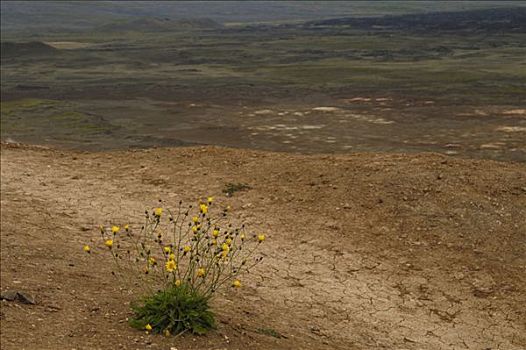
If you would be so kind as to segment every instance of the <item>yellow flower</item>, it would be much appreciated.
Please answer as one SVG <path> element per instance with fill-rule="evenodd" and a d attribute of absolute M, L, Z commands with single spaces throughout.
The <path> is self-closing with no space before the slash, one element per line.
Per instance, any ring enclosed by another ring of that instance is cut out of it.
<path fill-rule="evenodd" d="M 191 246 L 187 245 L 185 246 L 184 246 L 183 250 L 186 254 L 187 253 L 191 251 Z"/>
<path fill-rule="evenodd" d="M 164 333 L 164 336 L 169 337 L 171 334 L 169 330 L 170 329 L 165 329 L 163 333 Z"/>
<path fill-rule="evenodd" d="M 224 252 L 228 252 L 230 249 L 229 245 L 227 243 L 223 243 L 221 247 L 223 251 Z"/>
<path fill-rule="evenodd" d="M 218 229 L 214 229 L 213 232 L 213 237 L 217 238 L 218 237 L 220 232 L 219 231 Z"/>
<path fill-rule="evenodd" d="M 197 277 L 204 277 L 204 276 L 206 272 L 204 268 L 199 268 L 197 271 Z"/>
<path fill-rule="evenodd" d="M 104 233 L 105 231 L 105 229 L 103 225 L 100 225 L 99 228 L 101 233 Z"/>
<path fill-rule="evenodd" d="M 127 232 L 129 230 L 129 226 L 127 223 L 125 226 L 124 224 L 124 228 Z"/>
<path fill-rule="evenodd" d="M 88 245 L 84 245 L 83 247 L 83 251 L 87 253 L 90 253 L 90 246 Z"/>
<path fill-rule="evenodd" d="M 194 225 L 193 227 L 192 225 L 192 229 L 193 233 L 197 233 L 198 229 L 198 227 Z"/>
<path fill-rule="evenodd" d="M 213 202 L 214 198 L 210 196 L 210 197 L 207 198 L 208 203 L 211 204 Z"/>
<path fill-rule="evenodd" d="M 120 227 L 118 226 L 112 226 L 111 230 L 113 234 L 115 234 L 119 232 L 120 231 Z"/>
<path fill-rule="evenodd" d="M 208 206 L 205 204 L 200 204 L 200 209 L 201 213 L 206 214 L 207 214 L 208 210 Z"/>
<path fill-rule="evenodd" d="M 148 323 L 145 327 L 145 328 L 147 331 L 151 331 L 152 330 L 152 326 L 149 324 Z"/>
<path fill-rule="evenodd" d="M 225 243 L 229 245 L 230 246 L 232 242 L 232 239 L 231 238 L 227 238 L 225 241 Z"/>
<path fill-rule="evenodd" d="M 243 232 L 240 236 L 240 238 L 242 241 L 245 240 L 246 237 L 244 233 Z"/>
<path fill-rule="evenodd" d="M 160 217 L 161 216 L 163 212 L 163 208 L 156 208 L 154 211 L 154 215 L 157 217 Z"/>
<path fill-rule="evenodd" d="M 237 279 L 232 282 L 232 286 L 236 288 L 240 288 L 242 286 L 241 282 Z"/>
<path fill-rule="evenodd" d="M 178 278 L 175 282 L 175 286 L 177 286 L 177 287 L 181 285 L 181 280 L 179 279 Z"/>
<path fill-rule="evenodd" d="M 212 245 L 217 245 L 217 240 L 215 239 L 214 238 L 211 242 Z"/>
<path fill-rule="evenodd" d="M 177 266 L 174 260 L 170 260 L 167 262 L 166 263 L 165 267 L 168 273 L 169 271 L 170 273 L 176 270 Z"/>
<path fill-rule="evenodd" d="M 153 257 L 151 257 L 148 259 L 148 263 L 151 265 L 155 265 L 156 263 L 156 259 Z"/>
<path fill-rule="evenodd" d="M 192 219 L 193 222 L 196 223 L 199 221 L 199 218 L 196 216 L 195 215 Z"/>
<path fill-rule="evenodd" d="M 260 243 L 264 241 L 266 237 L 265 236 L 264 234 L 260 234 L 259 236 L 258 234 L 258 240 Z"/>
<path fill-rule="evenodd" d="M 175 260 L 176 257 L 175 254 L 171 253 L 169 256 L 169 260 Z"/>
<path fill-rule="evenodd" d="M 108 239 L 105 241 L 105 245 L 109 248 L 111 249 L 113 245 L 113 241 L 112 239 Z"/>
<path fill-rule="evenodd" d="M 165 246 L 163 249 L 166 254 L 171 253 L 172 250 L 170 246 Z"/>

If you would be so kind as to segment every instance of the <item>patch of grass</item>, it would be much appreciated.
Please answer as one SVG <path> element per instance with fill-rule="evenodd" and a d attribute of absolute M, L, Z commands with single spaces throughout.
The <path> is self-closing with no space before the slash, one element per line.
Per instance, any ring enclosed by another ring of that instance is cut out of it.
<path fill-rule="evenodd" d="M 187 284 L 182 284 L 178 286 L 174 285 L 164 290 L 159 291 L 152 296 L 146 298 L 138 305 L 134 305 L 132 309 L 136 315 L 128 321 L 132 327 L 157 333 L 172 334 L 176 335 L 188 331 L 192 333 L 201 335 L 216 327 L 214 316 L 209 307 L 209 299 L 196 291 Z"/>
<path fill-rule="evenodd" d="M 17 138 L 21 136 L 37 135 L 40 137 L 51 137 L 55 139 L 61 139 L 68 135 L 68 139 L 83 139 L 104 134 L 115 127 L 107 122 L 97 117 L 92 116 L 77 110 L 78 106 L 69 102 L 57 100 L 33 99 L 24 99 L 2 102 L 1 107 L 1 136 Z"/>
<path fill-rule="evenodd" d="M 92 122 L 88 116 L 80 112 L 74 111 L 64 111 L 59 113 L 53 114 L 48 117 L 48 120 L 52 122 L 57 127 L 68 129 L 83 129 L 84 127 L 88 127 L 93 126 Z"/>
<path fill-rule="evenodd" d="M 261 327 L 263 328 L 259 328 L 255 331 L 258 333 L 276 338 L 280 339 L 281 338 L 285 338 L 285 336 L 284 336 L 275 330 L 271 328 L 267 328 Z"/>
<path fill-rule="evenodd" d="M 42 99 L 36 99 L 30 98 L 32 99 L 24 99 L 9 101 L 3 101 L 1 104 L 1 114 L 10 114 L 19 111 L 25 111 L 38 108 L 46 108 L 53 107 L 59 104 L 58 101 Z"/>
<path fill-rule="evenodd" d="M 235 192 L 247 190 L 252 189 L 250 188 L 252 187 L 247 184 L 243 183 L 227 183 L 222 191 L 224 193 L 228 196 L 232 196 Z"/>

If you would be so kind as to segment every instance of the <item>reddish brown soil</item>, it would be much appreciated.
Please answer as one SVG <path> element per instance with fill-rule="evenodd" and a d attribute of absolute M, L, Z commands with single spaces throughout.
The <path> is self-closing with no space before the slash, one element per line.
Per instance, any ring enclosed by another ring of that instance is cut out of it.
<path fill-rule="evenodd" d="M 357 154 L 342 156 L 307 156 L 207 147 L 95 153 L 85 153 L 3 144 L 1 154 L 1 288 L 27 291 L 36 297 L 36 305 L 1 301 L 1 349 L 432 349 L 525 349 L 526 345 L 526 168 L 524 164 L 454 159 L 435 154 Z M 188 201 L 212 194 L 221 205 L 232 204 L 234 217 L 269 235 L 263 251 L 267 257 L 254 273 L 244 278 L 246 288 L 216 298 L 213 304 L 220 322 L 218 329 L 203 337 L 185 335 L 176 339 L 148 335 L 127 326 L 131 296 L 121 292 L 110 273 L 111 259 L 94 264 L 93 257 L 82 252 L 82 245 L 93 237 L 98 224 L 141 220 L 141 213 L 162 198 L 166 204 Z M 248 183 L 253 188 L 227 198 L 221 192 L 227 182 Z M 260 332 L 263 327 L 283 335 L 282 339 Z"/>

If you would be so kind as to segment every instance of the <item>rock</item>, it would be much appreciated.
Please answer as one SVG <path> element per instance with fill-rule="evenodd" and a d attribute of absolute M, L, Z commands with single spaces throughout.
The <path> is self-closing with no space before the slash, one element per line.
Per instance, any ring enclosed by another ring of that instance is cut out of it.
<path fill-rule="evenodd" d="M 326 222 L 325 226 L 328 228 L 332 230 L 341 230 L 341 225 L 336 221 L 333 220 Z"/>
<path fill-rule="evenodd" d="M 13 301 L 17 299 L 17 295 L 18 295 L 17 291 L 9 290 L 5 291 L 2 291 L 0 297 L 2 300 Z"/>
<path fill-rule="evenodd" d="M 20 292 L 20 290 L 17 294 L 18 296 L 18 300 L 23 303 L 32 305 L 36 304 L 36 302 L 33 296 L 25 292 Z"/>
<path fill-rule="evenodd" d="M 320 328 L 317 326 L 314 325 L 310 327 L 311 332 L 315 333 L 320 332 Z"/>
<path fill-rule="evenodd" d="M 479 298 L 486 298 L 489 296 L 493 293 L 493 289 L 486 287 L 475 287 L 473 291 L 473 295 Z"/>
<path fill-rule="evenodd" d="M 314 325 L 310 327 L 310 330 L 313 334 L 324 337 L 326 336 L 325 332 L 321 330 L 318 326 Z"/>
<path fill-rule="evenodd" d="M 28 293 L 22 291 L 8 290 L 1 293 L 1 298 L 2 300 L 13 301 L 19 301 L 26 304 L 30 304 L 32 305 L 36 304 L 34 297 Z"/>

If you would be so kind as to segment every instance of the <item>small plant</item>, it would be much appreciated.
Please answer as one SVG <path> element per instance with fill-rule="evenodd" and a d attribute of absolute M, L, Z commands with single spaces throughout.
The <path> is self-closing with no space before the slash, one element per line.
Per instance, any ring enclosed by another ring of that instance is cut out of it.
<path fill-rule="evenodd" d="M 262 256 L 256 254 L 260 245 L 266 238 L 264 234 L 249 234 L 243 224 L 236 228 L 228 219 L 229 208 L 222 209 L 217 215 L 211 215 L 214 199 L 210 197 L 205 201 L 200 201 L 195 209 L 192 205 L 184 208 L 181 201 L 176 211 L 160 207 L 145 212 L 144 223 L 136 233 L 131 225 L 104 227 L 99 227 L 104 251 L 110 252 L 116 267 L 115 275 L 123 278 L 127 287 L 137 286 L 145 296 L 132 305 L 134 316 L 129 320 L 132 326 L 150 332 L 176 335 L 189 331 L 196 334 L 203 334 L 214 327 L 214 315 L 209 306 L 209 302 L 219 289 L 229 286 L 234 289 L 242 287 L 240 275 L 249 271 L 262 260 Z M 88 253 L 95 253 L 90 246 L 85 245 L 83 250 Z"/>
<path fill-rule="evenodd" d="M 227 183 L 222 191 L 224 193 L 229 197 L 230 197 L 236 192 L 251 189 L 251 188 L 248 184 L 242 183 Z"/>
<path fill-rule="evenodd" d="M 285 338 L 285 336 L 284 336 L 275 330 L 271 328 L 258 328 L 257 331 L 258 333 L 270 336 L 276 338 Z"/>

